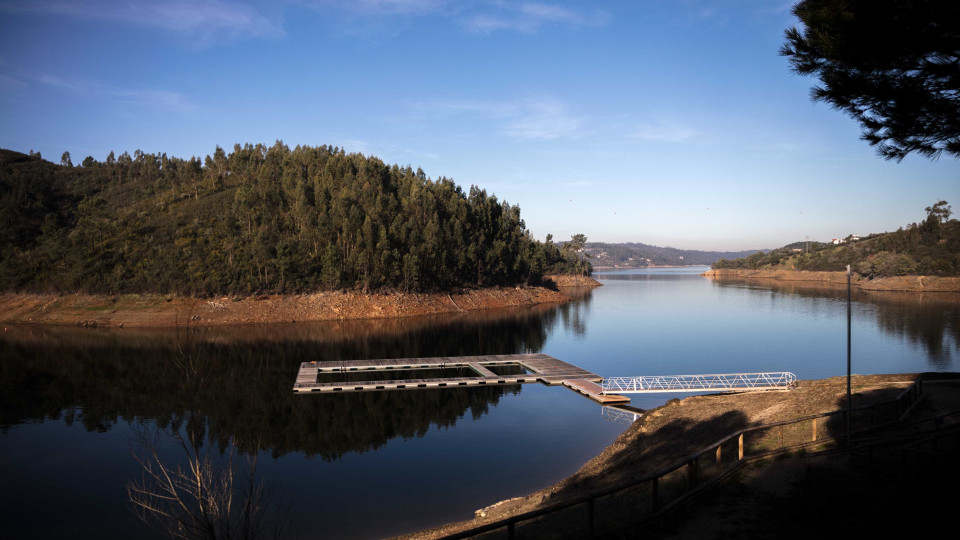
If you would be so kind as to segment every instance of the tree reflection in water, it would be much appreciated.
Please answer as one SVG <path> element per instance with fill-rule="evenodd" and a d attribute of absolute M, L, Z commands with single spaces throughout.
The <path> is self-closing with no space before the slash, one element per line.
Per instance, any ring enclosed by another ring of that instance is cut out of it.
<path fill-rule="evenodd" d="M 290 511 L 268 489 L 257 468 L 258 451 L 240 458 L 233 444 L 215 451 L 210 444 L 204 445 L 205 431 L 204 420 L 200 415 L 190 414 L 185 427 L 173 426 L 168 432 L 141 422 L 131 427 L 135 458 L 144 471 L 141 478 L 128 481 L 126 488 L 128 499 L 135 515 L 150 527 L 170 538 L 189 540 L 213 540 L 285 538 L 290 530 Z M 169 443 L 181 452 L 179 459 L 170 459 L 164 451 L 164 443 Z"/>
<path fill-rule="evenodd" d="M 378 448 L 394 437 L 421 437 L 433 427 L 451 427 L 468 412 L 473 419 L 482 416 L 505 395 L 520 393 L 519 386 L 401 392 L 381 392 L 329 395 L 295 395 L 291 388 L 301 361 L 402 357 L 450 356 L 539 352 L 557 321 L 556 306 L 542 306 L 528 310 L 478 313 L 443 318 L 239 328 L 192 328 L 178 339 L 173 331 L 122 330 L 28 327 L 13 328 L 0 342 L 0 431 L 20 422 L 50 418 L 81 422 L 88 430 L 107 431 L 122 419 L 150 420 L 166 431 L 194 416 L 203 417 L 210 440 L 225 449 L 234 443 L 242 453 L 257 452 L 256 440 L 276 457 L 294 451 L 332 461 L 347 452 L 362 452 Z"/>
<path fill-rule="evenodd" d="M 876 326 L 889 335 L 899 338 L 904 338 L 925 348 L 932 372 L 949 369 L 953 362 L 952 351 L 960 347 L 960 293 L 931 293 L 854 290 L 852 300 L 858 304 L 858 310 L 854 317 L 869 317 L 875 319 Z M 713 278 L 714 283 L 721 287 L 752 288 L 760 293 L 815 299 L 846 300 L 846 284 L 788 282 L 773 280 L 759 280 L 752 282 L 727 278 Z"/>

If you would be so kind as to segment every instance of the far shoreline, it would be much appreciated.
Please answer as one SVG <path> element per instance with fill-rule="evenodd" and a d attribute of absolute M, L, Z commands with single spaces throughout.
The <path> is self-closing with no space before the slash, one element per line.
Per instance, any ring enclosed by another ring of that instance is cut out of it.
<path fill-rule="evenodd" d="M 850 284 L 859 290 L 866 291 L 960 293 L 960 277 L 920 276 L 893 276 L 867 279 L 854 272 Z M 806 282 L 814 284 L 847 285 L 847 272 L 837 272 L 773 269 L 750 270 L 746 269 L 711 269 L 701 275 L 713 279 L 730 280 Z"/>

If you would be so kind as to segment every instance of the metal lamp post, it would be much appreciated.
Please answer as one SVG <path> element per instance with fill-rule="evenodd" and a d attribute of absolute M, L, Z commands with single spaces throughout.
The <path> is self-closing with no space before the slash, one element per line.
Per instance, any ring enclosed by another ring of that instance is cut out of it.
<path fill-rule="evenodd" d="M 851 391 L 851 266 L 847 264 L 847 403 L 846 422 L 847 446 L 850 447 L 851 441 L 852 394 Z"/>

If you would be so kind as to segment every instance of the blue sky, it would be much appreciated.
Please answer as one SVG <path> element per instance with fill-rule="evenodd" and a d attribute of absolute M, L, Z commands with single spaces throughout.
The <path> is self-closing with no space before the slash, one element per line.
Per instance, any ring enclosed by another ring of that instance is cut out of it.
<path fill-rule="evenodd" d="M 792 241 L 887 231 L 925 218 L 924 207 L 945 198 L 960 212 L 960 161 L 946 156 L 936 161 L 910 155 L 901 163 L 884 161 L 859 137 L 860 127 L 845 115 L 808 98 L 814 80 L 790 73 L 787 60 L 778 55 L 784 29 L 795 24 L 788 2 L 758 0 L 593 2 L 468 0 L 273 0 L 0 0 L 0 147 L 26 152 L 33 149 L 55 163 L 66 149 L 77 164 L 88 154 L 102 161 L 111 150 L 206 156 L 219 144 L 229 151 L 235 143 L 331 144 L 452 179 L 465 188 L 475 184 L 520 207 L 529 230 L 540 239 L 550 232 L 559 240 L 581 232 L 593 241 L 634 241 L 692 249 L 744 249 L 777 247 Z"/>

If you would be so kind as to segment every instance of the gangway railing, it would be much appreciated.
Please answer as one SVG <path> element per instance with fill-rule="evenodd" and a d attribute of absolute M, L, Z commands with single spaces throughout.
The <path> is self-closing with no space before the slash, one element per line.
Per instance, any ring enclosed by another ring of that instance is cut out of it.
<path fill-rule="evenodd" d="M 760 373 L 709 374 L 693 375 L 614 377 L 604 379 L 602 385 L 602 393 L 643 393 L 666 392 L 707 391 L 779 390 L 788 389 L 795 385 L 797 378 L 792 372 L 765 372 Z"/>

